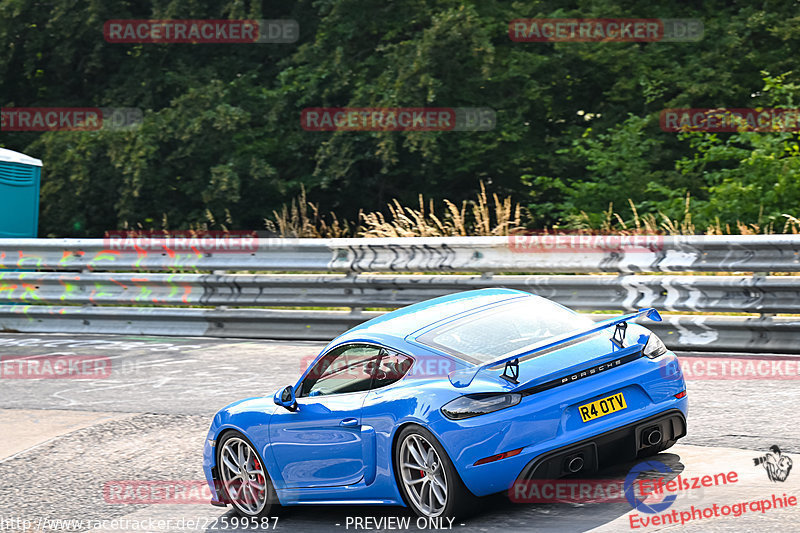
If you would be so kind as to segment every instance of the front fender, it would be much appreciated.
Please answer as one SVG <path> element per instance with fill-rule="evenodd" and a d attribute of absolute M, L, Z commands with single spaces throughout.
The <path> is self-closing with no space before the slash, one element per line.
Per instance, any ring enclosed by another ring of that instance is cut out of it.
<path fill-rule="evenodd" d="M 212 470 L 216 468 L 216 456 L 220 438 L 227 430 L 234 430 L 242 434 L 248 439 L 258 452 L 273 483 L 278 487 L 283 486 L 283 480 L 280 475 L 272 453 L 269 449 L 269 424 L 271 417 L 275 410 L 281 408 L 275 405 L 271 397 L 255 397 L 238 401 L 227 406 L 216 413 L 210 426 L 204 448 L 204 472 L 214 495 L 213 484 L 214 477 Z"/>

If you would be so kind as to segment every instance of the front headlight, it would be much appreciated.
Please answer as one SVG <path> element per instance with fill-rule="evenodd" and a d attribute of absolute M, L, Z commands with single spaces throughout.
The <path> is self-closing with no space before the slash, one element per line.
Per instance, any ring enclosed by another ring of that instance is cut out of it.
<path fill-rule="evenodd" d="M 664 344 L 656 335 L 651 333 L 647 343 L 643 351 L 644 355 L 652 359 L 656 358 L 662 355 L 667 352 L 667 348 Z"/>
<path fill-rule="evenodd" d="M 507 408 L 516 405 L 521 401 L 522 395 L 517 393 L 500 394 L 492 393 L 485 393 L 483 394 L 474 394 L 462 396 L 451 401 L 441 408 L 442 413 L 448 418 L 454 420 L 460 420 L 493 412 Z"/>

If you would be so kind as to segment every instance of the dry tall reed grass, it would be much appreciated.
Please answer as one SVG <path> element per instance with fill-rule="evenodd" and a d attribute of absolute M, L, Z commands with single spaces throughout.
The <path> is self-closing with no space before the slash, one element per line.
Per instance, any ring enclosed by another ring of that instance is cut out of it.
<path fill-rule="evenodd" d="M 437 214 L 433 200 L 419 195 L 417 208 L 403 206 L 396 198 L 387 205 L 388 215 L 378 211 L 369 213 L 359 212 L 357 224 L 339 220 L 333 212 L 328 218 L 321 216 L 318 204 L 307 201 L 306 190 L 302 189 L 300 195 L 279 211 L 273 211 L 273 217 L 265 220 L 266 229 L 282 237 L 319 238 L 358 237 L 430 237 L 453 236 L 503 236 L 526 231 L 527 211 L 509 197 L 502 199 L 495 193 L 489 195 L 483 182 L 475 200 L 465 201 L 458 206 L 445 198 L 442 212 Z M 538 230 L 547 233 L 556 233 L 562 231 L 610 234 L 685 235 L 704 234 L 708 235 L 739 234 L 746 235 L 784 233 L 800 234 L 800 219 L 784 213 L 785 222 L 777 228 L 773 221 L 766 224 L 737 222 L 732 228 L 730 224 L 721 225 L 719 219 L 700 232 L 692 220 L 691 198 L 687 195 L 682 219 L 672 219 L 662 212 L 639 215 L 633 200 L 628 200 L 634 219 L 626 222 L 610 203 L 600 227 L 591 224 L 589 215 L 583 212 L 571 222 L 569 228 L 555 226 Z"/>

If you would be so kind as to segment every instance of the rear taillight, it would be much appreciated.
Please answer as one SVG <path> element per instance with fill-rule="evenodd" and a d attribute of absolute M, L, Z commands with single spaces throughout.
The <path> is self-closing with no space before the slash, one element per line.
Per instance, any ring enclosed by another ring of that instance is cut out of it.
<path fill-rule="evenodd" d="M 446 417 L 452 420 L 459 420 L 490 413 L 516 405 L 521 401 L 522 395 L 518 393 L 479 393 L 459 397 L 443 406 L 441 410 Z"/>
<path fill-rule="evenodd" d="M 687 394 L 686 390 L 680 392 L 679 393 L 674 395 L 676 397 L 674 398 L 680 399 L 684 398 Z"/>
<path fill-rule="evenodd" d="M 663 342 L 654 334 L 651 334 L 649 338 L 643 351 L 644 355 L 649 358 L 654 359 L 662 355 L 667 352 L 667 349 Z"/>

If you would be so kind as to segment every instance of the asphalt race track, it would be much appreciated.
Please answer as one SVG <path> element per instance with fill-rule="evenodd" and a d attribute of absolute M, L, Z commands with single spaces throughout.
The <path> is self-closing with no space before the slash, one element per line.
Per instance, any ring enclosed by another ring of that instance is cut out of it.
<path fill-rule="evenodd" d="M 0 357 L 46 355 L 104 356 L 111 359 L 110 375 L 102 379 L 0 379 L 0 531 L 83 530 L 126 531 L 233 531 L 233 512 L 201 503 L 173 504 L 133 504 L 110 501 L 104 487 L 120 480 L 163 481 L 202 481 L 201 451 L 212 414 L 221 407 L 240 398 L 269 394 L 293 382 L 324 343 L 220 340 L 214 339 L 44 335 L 19 335 L 0 333 Z M 783 495 L 800 498 L 800 423 L 796 412 L 800 401 L 800 380 L 796 379 L 690 380 L 687 387 L 690 400 L 689 436 L 657 459 L 685 478 L 736 471 L 738 482 L 681 492 L 669 511 L 748 502 Z M 461 531 L 713 531 L 799 531 L 799 507 L 748 511 L 740 516 L 703 518 L 676 524 L 643 527 L 643 521 L 656 515 L 635 511 L 628 502 L 516 504 L 503 495 L 487 499 L 483 510 L 475 516 L 440 528 Z M 312 507 L 282 508 L 269 526 L 281 531 L 396 531 L 396 518 L 409 520 L 409 530 L 418 530 L 417 521 L 403 508 L 346 507 Z M 794 470 L 784 482 L 770 482 L 764 469 L 753 462 L 774 444 L 794 459 Z M 598 474 L 596 478 L 623 480 L 635 462 Z M 58 520 L 84 521 L 59 525 Z"/>

